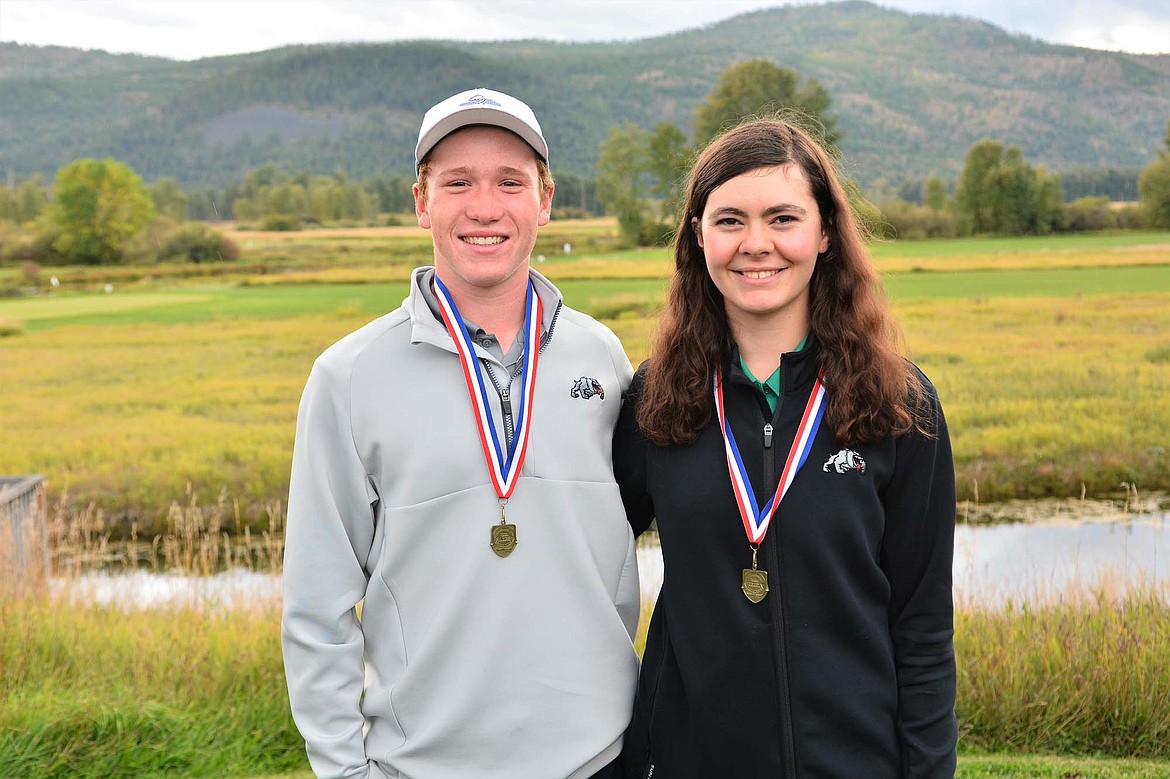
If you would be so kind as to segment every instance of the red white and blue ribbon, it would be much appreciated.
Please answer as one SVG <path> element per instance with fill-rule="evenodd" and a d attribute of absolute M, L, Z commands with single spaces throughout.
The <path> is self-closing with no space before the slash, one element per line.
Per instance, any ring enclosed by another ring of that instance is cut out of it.
<path fill-rule="evenodd" d="M 514 437 L 511 449 L 507 451 L 507 442 L 502 445 L 493 420 L 490 398 L 495 394 L 485 382 L 471 337 L 448 290 L 439 278 L 434 276 L 435 288 L 444 322 L 454 342 L 462 367 L 477 424 L 480 439 L 490 476 L 498 496 L 501 500 L 508 499 L 515 487 L 525 456 L 530 432 L 539 350 L 539 337 L 542 318 L 542 304 L 530 281 L 528 285 L 524 328 L 523 365 L 519 378 L 522 390 L 515 411 Z"/>
<path fill-rule="evenodd" d="M 805 463 L 823 417 L 825 392 L 822 369 L 818 374 L 788 455 L 775 493 L 763 507 L 759 507 L 724 408 L 722 378 L 718 372 L 714 379 L 714 391 L 716 410 L 725 445 L 726 456 L 733 488 L 748 539 L 751 544 L 758 545 L 765 536 L 774 514 L 797 473 Z"/>

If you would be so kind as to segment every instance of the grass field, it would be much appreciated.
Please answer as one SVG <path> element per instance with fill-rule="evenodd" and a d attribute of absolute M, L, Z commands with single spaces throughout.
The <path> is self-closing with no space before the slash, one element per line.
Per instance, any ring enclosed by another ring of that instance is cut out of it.
<path fill-rule="evenodd" d="M 292 723 L 287 703 L 279 646 L 279 616 L 273 604 L 228 611 L 182 607 L 136 611 L 110 607 L 62 606 L 39 600 L 0 600 L 0 776 L 75 779 L 263 776 L 308 779 L 302 742 Z M 1164 779 L 1170 772 L 1170 670 L 1163 660 L 1170 651 L 1170 606 L 1165 592 L 1144 592 L 1119 601 L 1103 596 L 1076 607 L 1059 605 L 991 612 L 961 608 L 955 616 L 961 777 L 1006 777 Z"/>
<path fill-rule="evenodd" d="M 245 256 L 232 267 L 57 268 L 63 286 L 51 296 L 1 299 L 0 352 L 0 473 L 45 473 L 64 523 L 85 521 L 93 545 L 136 524 L 141 539 L 162 531 L 173 502 L 210 504 L 224 494 L 223 529 L 234 532 L 237 515 L 260 531 L 281 513 L 300 389 L 315 356 L 337 338 L 399 304 L 411 266 L 426 255 L 425 233 L 408 227 L 290 234 L 238 233 Z M 1048 495 L 1115 494 L 1123 482 L 1149 490 L 1170 488 L 1170 233 L 880 244 L 874 247 L 911 355 L 938 386 L 951 427 L 961 498 L 971 500 Z M 0 777 L 183 777 L 238 776 L 308 779 L 302 746 L 289 717 L 279 656 L 278 617 L 272 608 L 215 613 L 184 608 L 139 611 L 3 600 L 0 609 Z M 956 615 L 962 755 L 957 776 L 1134 779 L 1170 776 L 1169 598 L 1162 593 L 990 613 L 960 607 Z M 570 304 L 596 315 L 618 332 L 634 364 L 644 359 L 670 261 L 666 250 L 614 252 L 604 224 L 572 223 L 543 239 L 541 270 L 558 282 Z M 0 267 L 0 287 L 19 277 L 18 269 Z"/>
<path fill-rule="evenodd" d="M 373 240 L 387 252 L 397 239 L 413 252 L 421 232 L 414 228 L 383 228 L 374 238 L 342 232 L 248 237 L 301 253 L 301 270 L 214 280 L 181 277 L 115 286 L 111 293 L 67 286 L 51 296 L 0 299 L 0 319 L 17 333 L 0 339 L 0 473 L 45 473 L 54 498 L 78 507 L 94 503 L 106 513 L 151 532 L 174 500 L 182 500 L 189 483 L 205 501 L 227 490 L 248 522 L 263 523 L 265 508 L 285 495 L 296 403 L 314 356 L 339 337 L 396 306 L 405 295 L 408 265 L 387 261 L 382 269 L 402 279 L 369 283 L 322 283 L 321 276 L 377 274 L 370 264 L 341 265 L 326 256 L 313 271 L 303 246 Z M 1170 459 L 1164 434 L 1170 404 L 1170 234 L 879 244 L 874 250 L 886 268 L 885 283 L 906 335 L 908 351 L 939 387 L 951 426 L 962 500 L 1080 494 L 1107 495 L 1125 481 L 1149 490 L 1170 488 Z M 560 284 L 568 303 L 601 318 L 618 333 L 635 365 L 645 357 L 669 262 L 663 249 L 640 252 L 557 255 L 539 266 Z M 1166 264 L 1143 264 L 1135 259 L 1161 258 Z"/>

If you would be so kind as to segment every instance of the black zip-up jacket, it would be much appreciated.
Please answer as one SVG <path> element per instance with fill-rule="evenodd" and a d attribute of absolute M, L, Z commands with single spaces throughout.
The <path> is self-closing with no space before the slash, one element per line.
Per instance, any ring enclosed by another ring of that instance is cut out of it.
<path fill-rule="evenodd" d="M 634 711 L 622 754 L 630 779 L 679 779 L 719 777 L 789 779 L 917 779 L 953 777 L 957 736 L 951 583 L 955 510 L 954 472 L 947 428 L 933 386 L 923 377 L 935 426 L 933 438 L 915 432 L 871 446 L 840 444 L 827 424 L 821 424 L 808 458 L 784 498 L 758 551 L 758 567 L 767 571 L 769 592 L 760 604 L 750 602 L 741 590 L 741 570 L 751 567 L 751 551 L 733 494 L 719 425 L 713 419 L 692 445 L 657 447 L 640 435 L 635 420 L 646 364 L 634 377 L 615 433 L 614 468 L 635 534 L 642 533 L 656 517 L 664 562 L 664 581 L 650 624 Z M 772 496 L 817 374 L 817 349 L 812 343 L 804 351 L 783 355 L 781 397 L 774 415 L 733 358 L 725 370 L 725 408 L 759 505 Z M 763 430 L 769 422 L 774 427 L 769 443 Z"/>

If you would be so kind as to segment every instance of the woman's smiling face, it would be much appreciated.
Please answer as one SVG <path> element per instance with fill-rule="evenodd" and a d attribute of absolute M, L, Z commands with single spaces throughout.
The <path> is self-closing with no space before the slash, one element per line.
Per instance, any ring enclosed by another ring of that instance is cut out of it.
<path fill-rule="evenodd" d="M 715 188 L 708 197 L 702 216 L 692 221 L 711 279 L 723 295 L 726 312 L 733 328 L 773 319 L 807 322 L 809 303 L 809 283 L 819 254 L 826 250 L 830 242 L 808 180 L 799 166 L 791 164 L 753 170 L 735 177 Z"/>

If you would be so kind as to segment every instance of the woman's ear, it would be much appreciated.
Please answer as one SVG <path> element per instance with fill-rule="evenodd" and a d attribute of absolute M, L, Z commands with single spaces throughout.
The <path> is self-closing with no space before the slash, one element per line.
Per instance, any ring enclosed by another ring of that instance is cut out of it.
<path fill-rule="evenodd" d="M 690 225 L 695 234 L 696 240 L 701 249 L 703 247 L 703 238 L 701 224 L 697 217 L 692 217 Z"/>

